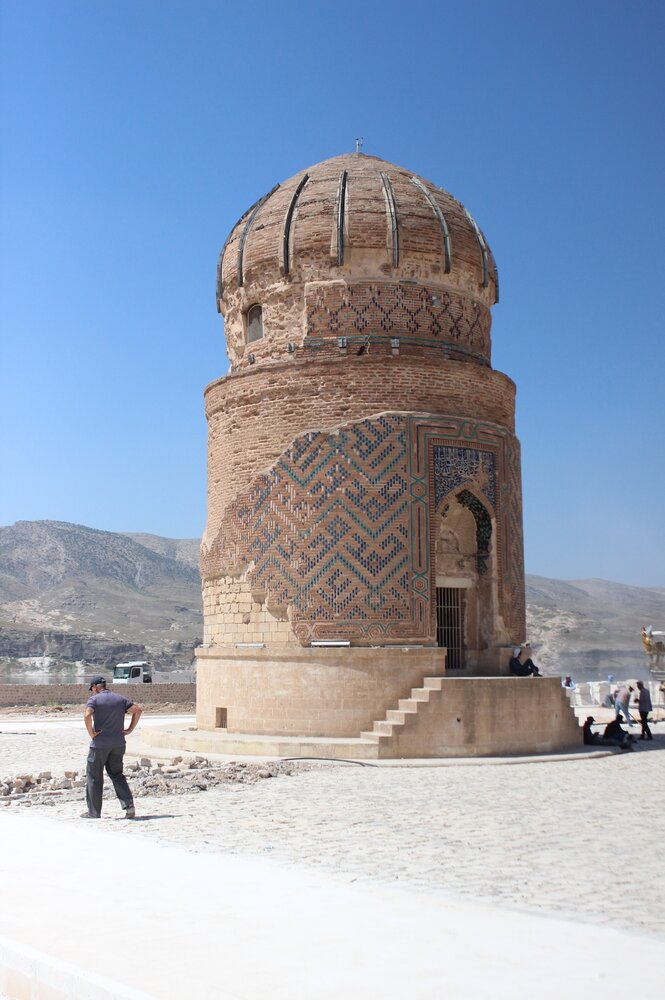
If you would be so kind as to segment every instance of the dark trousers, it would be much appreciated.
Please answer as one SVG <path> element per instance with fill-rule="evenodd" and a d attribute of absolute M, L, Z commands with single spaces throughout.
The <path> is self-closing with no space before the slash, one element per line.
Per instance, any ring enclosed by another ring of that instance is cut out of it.
<path fill-rule="evenodd" d="M 644 712 L 640 711 L 639 713 L 641 722 L 642 731 L 641 736 L 647 739 L 653 739 L 648 723 L 648 718 L 649 712 Z"/>
<path fill-rule="evenodd" d="M 88 752 L 86 774 L 86 799 L 89 815 L 96 818 L 100 817 L 101 813 L 105 769 L 113 784 L 115 792 L 124 809 L 133 805 L 133 797 L 123 772 L 124 747 L 104 748 L 91 747 Z"/>

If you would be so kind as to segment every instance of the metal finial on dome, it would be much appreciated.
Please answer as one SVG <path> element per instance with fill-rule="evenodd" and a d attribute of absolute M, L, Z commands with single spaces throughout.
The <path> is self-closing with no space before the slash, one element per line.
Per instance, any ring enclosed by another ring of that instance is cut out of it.
<path fill-rule="evenodd" d="M 361 153 L 362 151 L 362 147 L 364 142 L 364 138 L 362 137 L 357 137 L 355 141 L 356 146 L 355 151 L 357 153 Z"/>

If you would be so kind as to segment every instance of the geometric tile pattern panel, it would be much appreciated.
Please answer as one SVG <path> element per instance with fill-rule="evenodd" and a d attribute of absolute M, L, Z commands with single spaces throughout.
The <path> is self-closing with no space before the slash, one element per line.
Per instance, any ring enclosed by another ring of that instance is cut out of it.
<path fill-rule="evenodd" d="M 260 476 L 248 491 L 236 499 L 225 512 L 223 536 L 209 554 L 221 565 L 253 564 L 250 575 L 252 589 L 268 592 L 272 604 L 290 605 L 297 634 L 302 640 L 330 636 L 332 622 L 336 638 L 384 636 L 411 619 L 408 548 L 408 490 L 406 478 L 405 422 L 402 416 L 386 416 L 342 427 L 338 433 L 309 433 L 298 437 L 267 474 Z"/>
<path fill-rule="evenodd" d="M 364 641 L 432 641 L 436 633 L 432 597 L 434 590 L 434 540 L 429 526 L 448 493 L 466 489 L 487 510 L 496 527 L 500 602 L 506 624 L 519 636 L 524 612 L 519 456 L 515 439 L 498 426 L 445 417 L 427 420 L 407 415 L 388 414 L 343 426 L 337 432 L 311 432 L 299 436 L 268 472 L 261 475 L 227 507 L 216 540 L 201 562 L 204 578 L 245 573 L 252 590 L 266 592 L 270 606 L 290 606 L 294 631 L 301 642 L 330 638 Z"/>
<path fill-rule="evenodd" d="M 489 361 L 491 316 L 488 307 L 452 292 L 405 284 L 362 282 L 348 284 L 340 283 L 313 288 L 306 293 L 307 336 L 313 338 L 346 336 L 355 331 L 357 335 L 397 337 L 424 342 L 457 346 L 485 360 Z"/>

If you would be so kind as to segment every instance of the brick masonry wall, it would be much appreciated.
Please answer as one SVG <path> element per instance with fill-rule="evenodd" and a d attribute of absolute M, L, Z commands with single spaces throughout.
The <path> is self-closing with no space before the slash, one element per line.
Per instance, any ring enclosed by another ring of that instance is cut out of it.
<path fill-rule="evenodd" d="M 84 706 L 89 696 L 88 685 L 78 684 L 48 684 L 40 685 L 18 684 L 0 684 L 0 707 L 28 706 L 77 705 Z M 108 686 L 113 690 L 145 707 L 161 704 L 193 704 L 196 700 L 196 684 L 182 683 L 172 683 L 156 684 L 122 685 L 118 687 Z"/>
<path fill-rule="evenodd" d="M 238 643 L 292 643 L 296 641 L 291 625 L 286 616 L 286 608 L 273 608 L 272 612 L 265 604 L 265 593 L 252 592 L 251 584 L 245 581 L 223 576 L 211 581 L 205 581 L 203 587 L 204 644 L 231 645 Z"/>
<path fill-rule="evenodd" d="M 342 424 L 386 412 L 460 415 L 469 419 L 491 421 L 514 432 L 515 384 L 506 376 L 487 367 L 470 362 L 445 361 L 427 354 L 426 362 L 419 356 L 370 355 L 287 362 L 251 369 L 214 382 L 206 389 L 206 413 L 208 420 L 208 518 L 204 543 L 210 545 L 217 531 L 226 505 L 259 473 L 270 467 L 298 435 L 309 430 L 332 430 Z"/>
<path fill-rule="evenodd" d="M 499 610 L 508 631 L 487 612 L 484 633 L 491 643 L 521 640 L 524 626 L 519 449 L 515 439 L 497 426 L 450 418 L 429 419 L 388 415 L 343 426 L 332 433 L 302 434 L 271 469 L 260 475 L 230 505 L 211 548 L 203 554 L 205 643 L 310 641 L 314 639 L 346 639 L 370 645 L 390 641 L 433 643 L 436 637 L 433 597 L 435 515 L 452 492 L 460 495 L 480 519 L 495 525 L 483 536 L 482 573 L 487 571 L 489 558 L 499 591 Z"/>

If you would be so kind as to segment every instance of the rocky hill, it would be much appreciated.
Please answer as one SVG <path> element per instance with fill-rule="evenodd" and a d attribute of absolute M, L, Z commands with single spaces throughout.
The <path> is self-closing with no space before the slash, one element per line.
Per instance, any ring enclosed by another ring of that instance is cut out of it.
<path fill-rule="evenodd" d="M 36 521 L 0 528 L 0 680 L 9 671 L 70 669 L 78 662 L 107 667 L 122 659 L 148 659 L 163 670 L 189 666 L 202 633 L 201 595 L 198 566 L 199 542 L 195 539 L 170 539 L 148 534 L 117 534 L 62 522 Z M 602 679 L 610 672 L 616 676 L 645 676 L 647 663 L 641 649 L 640 630 L 643 623 L 665 628 L 665 589 L 637 588 L 600 580 L 562 581 L 527 575 L 527 607 L 528 631 L 537 659 L 546 673 L 570 673 L 578 679 Z"/>
<path fill-rule="evenodd" d="M 202 633 L 202 622 L 197 540 L 172 540 L 150 535 L 117 534 L 61 522 L 37 521 L 0 528 L 0 664 L 6 671 L 57 664 L 64 668 L 79 661 L 106 667 L 119 660 L 148 658 L 161 669 L 189 666 Z"/>
<path fill-rule="evenodd" d="M 665 629 L 665 588 L 638 588 L 602 580 L 562 581 L 527 575 L 527 624 L 530 640 L 546 673 L 568 673 L 581 680 L 601 680 L 612 674 L 617 677 L 647 677 L 648 662 L 642 650 L 641 626 L 651 624 L 658 629 Z"/>

